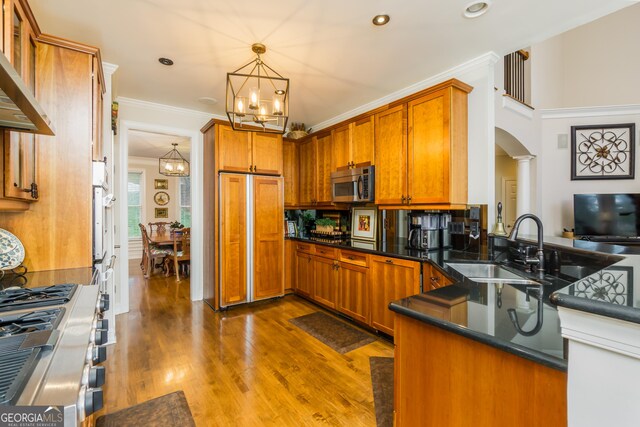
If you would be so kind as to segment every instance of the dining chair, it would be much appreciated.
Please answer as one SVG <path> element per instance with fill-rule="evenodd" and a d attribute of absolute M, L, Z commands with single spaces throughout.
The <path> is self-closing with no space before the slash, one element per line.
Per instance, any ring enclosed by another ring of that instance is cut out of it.
<path fill-rule="evenodd" d="M 170 262 L 172 258 L 177 281 L 180 281 L 180 267 L 181 263 L 185 270 L 183 274 L 188 274 L 190 269 L 190 228 L 182 228 L 174 231 L 173 236 L 173 254 L 165 259 Z M 167 272 L 169 271 L 168 264 L 167 266 Z"/>
<path fill-rule="evenodd" d="M 156 235 L 159 234 L 166 233 L 166 232 L 168 228 L 171 223 L 169 222 L 150 222 L 149 224 L 148 222 L 149 228 L 149 236 L 153 236 L 155 230 Z"/>
<path fill-rule="evenodd" d="M 162 261 L 159 265 L 155 263 L 156 258 L 164 258 L 173 253 L 171 249 L 167 249 L 159 248 L 151 244 L 150 245 L 149 236 L 145 226 L 140 223 L 139 226 L 141 231 L 143 246 L 143 254 L 141 264 L 142 271 L 145 278 L 149 278 L 155 268 L 164 264 Z"/>

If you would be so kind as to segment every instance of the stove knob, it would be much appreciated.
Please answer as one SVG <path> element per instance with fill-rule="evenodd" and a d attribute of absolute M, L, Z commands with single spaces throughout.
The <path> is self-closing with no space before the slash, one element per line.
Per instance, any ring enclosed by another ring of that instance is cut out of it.
<path fill-rule="evenodd" d="M 92 388 L 101 387 L 105 382 L 105 366 L 95 366 L 90 369 L 89 376 L 89 380 L 88 385 Z"/>
<path fill-rule="evenodd" d="M 96 329 L 94 334 L 94 338 L 93 343 L 97 345 L 102 345 L 107 343 L 108 339 L 108 332 L 105 330 L 100 329 Z"/>
<path fill-rule="evenodd" d="M 98 364 L 104 362 L 107 358 L 107 348 L 104 346 L 97 346 L 93 348 L 92 355 L 92 360 L 93 364 Z"/>
<path fill-rule="evenodd" d="M 96 329 L 107 330 L 108 330 L 108 319 L 99 319 L 101 320 L 96 320 L 96 326 L 95 324 Z"/>
<path fill-rule="evenodd" d="M 87 389 L 85 393 L 84 400 L 84 412 L 86 417 L 99 410 L 103 408 L 103 392 L 101 388 L 94 389 Z"/>
<path fill-rule="evenodd" d="M 99 312 L 101 313 L 105 311 L 109 310 L 110 304 L 110 298 L 108 294 L 101 294 L 99 298 L 98 306 L 97 307 Z"/>

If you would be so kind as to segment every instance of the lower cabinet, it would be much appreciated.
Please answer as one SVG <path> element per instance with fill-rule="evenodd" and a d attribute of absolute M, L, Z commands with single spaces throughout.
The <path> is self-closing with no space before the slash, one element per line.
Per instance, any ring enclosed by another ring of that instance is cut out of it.
<path fill-rule="evenodd" d="M 295 241 L 286 239 L 285 241 L 284 276 L 284 280 L 285 284 L 284 287 L 285 293 L 291 292 L 295 284 L 296 280 L 295 274 L 296 270 L 296 258 Z"/>
<path fill-rule="evenodd" d="M 369 324 L 369 270 L 368 268 L 343 262 L 339 262 L 337 271 L 339 276 L 338 287 L 337 310 L 349 316 L 355 320 Z"/>
<path fill-rule="evenodd" d="M 304 296 L 311 297 L 314 287 L 314 270 L 311 255 L 307 253 L 298 251 L 295 256 L 295 265 L 296 277 L 294 289 L 298 293 Z"/>
<path fill-rule="evenodd" d="M 447 286 L 453 282 L 449 279 L 435 267 L 429 264 L 425 264 L 423 273 L 424 275 L 424 292 Z"/>
<path fill-rule="evenodd" d="M 313 292 L 312 296 L 313 300 L 331 309 L 336 309 L 337 289 L 338 278 L 337 261 L 323 257 L 313 256 L 313 265 L 315 280 Z"/>
<path fill-rule="evenodd" d="M 420 293 L 420 262 L 378 256 L 372 256 L 370 267 L 371 311 L 371 326 L 392 336 L 394 332 L 394 313 L 388 309 L 388 305 L 392 301 Z"/>

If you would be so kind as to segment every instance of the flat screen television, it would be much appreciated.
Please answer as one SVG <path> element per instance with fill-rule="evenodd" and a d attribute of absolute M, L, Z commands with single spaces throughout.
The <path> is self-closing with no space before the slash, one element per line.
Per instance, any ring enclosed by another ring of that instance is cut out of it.
<path fill-rule="evenodd" d="M 637 237 L 640 233 L 640 194 L 574 194 L 574 233 L 578 236 L 603 236 L 626 237 Z"/>

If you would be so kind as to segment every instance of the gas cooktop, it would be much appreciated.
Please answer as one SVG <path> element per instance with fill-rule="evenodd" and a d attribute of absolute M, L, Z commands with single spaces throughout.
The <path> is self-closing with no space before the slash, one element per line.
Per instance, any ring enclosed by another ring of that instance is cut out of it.
<path fill-rule="evenodd" d="M 0 316 L 0 337 L 4 337 L 45 330 L 51 330 L 56 328 L 64 315 L 65 309 L 61 307 L 34 311 L 14 313 L 10 313 Z"/>
<path fill-rule="evenodd" d="M 62 305 L 70 301 L 78 285 L 74 284 L 63 284 L 46 287 L 9 289 L 0 291 L 0 312 L 35 308 L 47 306 Z"/>

